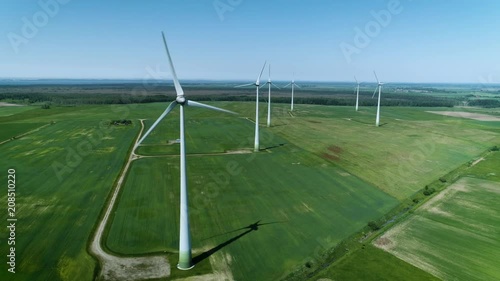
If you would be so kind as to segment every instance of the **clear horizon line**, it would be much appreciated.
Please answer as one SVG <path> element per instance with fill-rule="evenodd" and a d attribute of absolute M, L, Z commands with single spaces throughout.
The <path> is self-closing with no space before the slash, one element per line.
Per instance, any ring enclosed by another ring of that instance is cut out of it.
<path fill-rule="evenodd" d="M 170 78 L 160 79 L 127 78 L 64 78 L 42 77 L 0 77 L 0 81 L 16 80 L 21 81 L 51 80 L 74 80 L 89 81 L 87 80 L 106 81 L 114 80 L 123 81 L 148 81 L 155 80 L 169 82 L 173 81 Z M 473 82 L 424 82 L 413 82 L 389 81 L 384 84 L 449 84 L 455 84 L 459 85 L 464 84 L 500 85 L 500 83 L 486 82 L 481 82 L 477 81 Z M 182 81 L 195 81 L 218 82 L 244 82 L 249 80 L 247 79 L 218 79 L 196 78 L 190 79 L 179 79 Z M 299 81 L 317 83 L 351 83 L 355 84 L 355 81 L 345 80 L 344 81 L 338 80 L 306 80 L 308 79 L 301 80 L 295 79 L 295 81 Z M 361 84 L 376 84 L 376 81 L 368 81 L 366 82 L 361 82 Z M 277 79 L 273 81 L 289 82 L 290 80 Z"/>

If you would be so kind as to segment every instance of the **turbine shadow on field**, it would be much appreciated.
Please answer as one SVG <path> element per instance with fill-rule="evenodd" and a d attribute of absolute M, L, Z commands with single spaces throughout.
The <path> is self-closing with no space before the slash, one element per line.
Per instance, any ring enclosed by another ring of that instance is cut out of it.
<path fill-rule="evenodd" d="M 373 122 L 367 122 L 359 120 L 353 118 L 349 121 L 356 122 L 362 124 L 369 125 L 373 125 Z"/>
<path fill-rule="evenodd" d="M 227 234 L 247 229 L 246 231 L 226 241 L 207 251 L 206 251 L 195 257 L 193 257 L 193 264 L 197 264 L 206 259 L 220 250 L 234 242 L 238 240 L 244 236 L 252 232 L 260 230 L 259 229 L 259 227 L 266 225 L 279 223 L 283 223 L 281 222 L 260 223 L 260 219 L 259 221 L 242 228 L 231 231 L 218 235 L 207 238 L 207 239 Z"/>
<path fill-rule="evenodd" d="M 286 143 L 282 143 L 280 144 L 268 147 L 261 149 L 261 151 L 269 150 L 281 147 L 286 145 Z"/>

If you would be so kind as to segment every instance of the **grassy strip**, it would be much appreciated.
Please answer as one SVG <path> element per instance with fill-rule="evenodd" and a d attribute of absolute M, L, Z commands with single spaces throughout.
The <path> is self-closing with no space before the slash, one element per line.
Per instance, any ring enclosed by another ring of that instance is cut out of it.
<path fill-rule="evenodd" d="M 417 281 L 425 280 L 430 281 L 434 281 L 441 280 L 434 276 L 398 258 L 393 255 L 378 248 L 370 244 L 360 250 L 348 255 L 343 259 L 336 263 L 335 266 L 329 267 L 318 274 L 315 278 L 329 278 L 327 280 L 394 280 Z M 314 279 L 318 281 L 323 279 Z"/>

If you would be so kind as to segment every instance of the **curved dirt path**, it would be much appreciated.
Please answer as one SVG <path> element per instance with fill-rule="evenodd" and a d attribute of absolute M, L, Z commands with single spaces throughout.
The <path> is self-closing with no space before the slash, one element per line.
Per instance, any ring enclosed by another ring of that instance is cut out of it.
<path fill-rule="evenodd" d="M 144 129 L 144 124 L 141 118 L 141 130 L 135 141 L 134 146 L 130 154 L 125 167 L 119 178 L 111 198 L 106 207 L 106 211 L 103 217 L 98 223 L 98 227 L 94 234 L 90 247 L 91 253 L 99 259 L 101 266 L 101 270 L 97 278 L 105 280 L 138 280 L 162 278 L 170 276 L 170 265 L 166 256 L 129 257 L 125 257 L 115 256 L 106 252 L 101 246 L 104 230 L 107 224 L 111 213 L 117 201 L 117 196 L 120 191 L 132 161 L 137 158 L 134 151 L 137 147 L 137 143 Z"/>
<path fill-rule="evenodd" d="M 167 155 L 151 156 L 139 155 L 134 152 L 139 147 L 138 141 L 144 130 L 144 119 L 140 119 L 141 125 L 141 129 L 135 140 L 133 148 L 129 156 L 125 167 L 120 175 L 112 196 L 107 205 L 105 213 L 102 219 L 98 222 L 98 226 L 90 245 L 90 253 L 100 260 L 101 269 L 96 279 L 101 280 L 136 280 L 157 279 L 169 277 L 171 272 L 170 264 L 166 256 L 160 255 L 156 256 L 134 257 L 126 257 L 116 256 L 111 253 L 106 252 L 102 247 L 103 242 L 103 233 L 107 224 L 108 224 L 110 215 L 117 201 L 117 198 L 129 169 L 132 161 L 143 158 L 166 157 L 179 157 L 179 155 Z M 229 267 L 230 260 L 222 254 L 217 254 L 210 258 L 210 262 L 215 273 L 189 277 L 184 280 L 233 280 L 232 272 Z M 187 156 L 227 155 L 252 153 L 252 150 L 244 150 L 230 151 L 222 153 L 192 154 Z"/>

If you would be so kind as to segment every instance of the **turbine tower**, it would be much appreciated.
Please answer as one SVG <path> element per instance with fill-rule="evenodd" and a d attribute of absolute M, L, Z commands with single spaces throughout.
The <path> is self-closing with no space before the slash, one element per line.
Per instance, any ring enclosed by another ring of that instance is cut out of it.
<path fill-rule="evenodd" d="M 376 123 L 377 128 L 380 124 L 380 111 L 381 95 L 382 85 L 383 87 L 384 83 L 380 82 L 375 71 L 374 70 L 374 74 L 378 84 L 376 89 L 375 90 L 373 95 L 372 98 L 374 97 L 378 88 L 378 103 L 377 108 Z"/>
<path fill-rule="evenodd" d="M 355 75 L 354 78 L 357 84 L 357 87 L 355 87 L 356 95 L 356 104 L 355 108 L 357 112 L 358 111 L 359 99 L 359 94 L 360 84 Z"/>
<path fill-rule="evenodd" d="M 259 152 L 260 148 L 259 143 L 259 93 L 260 81 L 261 77 L 266 65 L 266 62 L 265 62 L 259 75 L 255 83 L 246 84 L 237 86 L 235 87 L 238 88 L 252 86 L 256 86 L 256 108 L 255 127 L 255 131 L 254 150 L 255 152 Z"/>
<path fill-rule="evenodd" d="M 285 88 L 291 85 L 292 86 L 291 89 L 292 89 L 291 96 L 291 111 L 293 111 L 294 107 L 294 87 L 302 88 L 300 86 L 296 84 L 294 79 L 295 73 L 293 74 L 293 78 L 291 82 L 292 83 L 290 83 L 283 87 L 284 88 Z"/>
<path fill-rule="evenodd" d="M 176 74 L 175 70 L 167 44 L 164 33 L 162 32 L 163 40 L 168 58 L 177 97 L 166 109 L 143 136 L 136 145 L 134 149 L 143 142 L 146 137 L 150 134 L 163 118 L 164 118 L 178 105 L 180 105 L 180 218 L 179 253 L 179 261 L 176 267 L 182 270 L 188 270 L 194 267 L 192 260 L 191 242 L 189 222 L 188 197 L 187 188 L 186 158 L 184 118 L 184 106 L 190 106 L 204 108 L 228 113 L 237 114 L 233 112 L 186 99 L 182 88 Z"/>
<path fill-rule="evenodd" d="M 268 82 L 264 85 L 263 86 L 267 85 L 269 86 L 268 97 L 268 106 L 267 123 L 267 127 L 270 127 L 271 121 L 271 86 L 273 86 L 277 88 L 277 89 L 281 89 L 273 83 L 272 84 L 271 77 L 271 66 L 269 63 L 269 75 Z"/>

